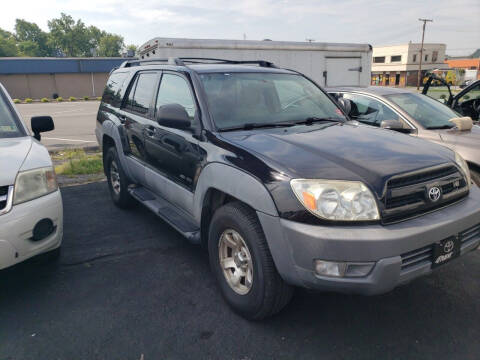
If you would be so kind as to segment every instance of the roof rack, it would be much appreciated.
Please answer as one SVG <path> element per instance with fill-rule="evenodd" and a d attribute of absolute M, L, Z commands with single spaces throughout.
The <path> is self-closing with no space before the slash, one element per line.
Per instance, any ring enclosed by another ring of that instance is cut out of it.
<path fill-rule="evenodd" d="M 182 66 L 187 66 L 187 64 L 255 64 L 261 67 L 265 67 L 276 68 L 276 66 L 271 62 L 263 60 L 233 60 L 213 58 L 189 57 L 182 57 L 176 58 L 171 57 L 171 58 L 140 59 L 130 60 L 124 62 L 120 65 L 120 69 L 121 68 L 144 65 L 149 65 L 164 64 Z"/>

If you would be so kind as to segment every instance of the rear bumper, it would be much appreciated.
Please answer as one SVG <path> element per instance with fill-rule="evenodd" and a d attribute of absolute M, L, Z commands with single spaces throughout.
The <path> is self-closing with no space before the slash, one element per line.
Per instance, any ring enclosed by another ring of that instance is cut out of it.
<path fill-rule="evenodd" d="M 407 255 L 420 249 L 427 255 L 429 247 L 433 248 L 433 244 L 451 236 L 456 236 L 468 230 L 473 231 L 462 244 L 461 255 L 477 248 L 480 244 L 480 228 L 475 227 L 480 224 L 480 190 L 474 185 L 468 197 L 459 203 L 420 217 L 399 223 L 385 226 L 379 225 L 357 226 L 318 226 L 294 222 L 257 212 L 264 231 L 273 257 L 278 270 L 283 278 L 290 284 L 323 290 L 365 294 L 377 294 L 386 292 L 417 277 L 431 272 L 431 258 L 427 257 L 421 261 L 406 266 Z M 315 259 L 344 262 L 374 262 L 375 266 L 367 276 L 356 278 L 321 277 L 314 273 L 314 263 Z"/>
<path fill-rule="evenodd" d="M 49 251 L 58 248 L 61 244 L 63 236 L 63 208 L 61 195 L 59 189 L 55 192 L 25 203 L 13 206 L 11 211 L 4 215 L 0 216 L 0 269 L 8 267 L 32 257 Z M 36 241 L 32 241 L 33 231 L 36 224 L 43 219 L 51 219 L 54 225 L 54 231 L 43 239 Z"/>

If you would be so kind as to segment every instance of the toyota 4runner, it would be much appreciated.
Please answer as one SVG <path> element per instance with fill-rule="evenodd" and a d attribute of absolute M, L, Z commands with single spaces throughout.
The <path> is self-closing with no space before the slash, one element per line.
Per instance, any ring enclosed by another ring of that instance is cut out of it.
<path fill-rule="evenodd" d="M 478 247 L 480 243 L 480 191 L 471 181 L 468 167 L 460 155 L 447 148 L 405 135 L 352 122 L 328 95 L 315 83 L 297 72 L 278 68 L 266 61 L 234 61 L 213 59 L 177 58 L 126 62 L 110 74 L 98 113 L 96 134 L 104 155 L 104 167 L 112 199 L 117 206 L 126 207 L 134 200 L 140 202 L 194 243 L 203 244 L 208 248 L 211 269 L 226 300 L 235 311 L 250 319 L 260 319 L 278 312 L 290 301 L 294 286 L 349 293 L 380 294 L 422 275 Z"/>

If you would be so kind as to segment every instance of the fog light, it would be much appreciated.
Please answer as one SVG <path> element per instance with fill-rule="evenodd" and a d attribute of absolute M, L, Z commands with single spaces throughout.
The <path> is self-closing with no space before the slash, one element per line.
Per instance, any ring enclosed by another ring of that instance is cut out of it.
<path fill-rule="evenodd" d="M 360 263 L 352 263 L 336 262 L 320 260 L 315 260 L 315 270 L 316 274 L 320 276 L 339 277 L 363 277 L 368 275 L 376 263 L 372 262 Z"/>
<path fill-rule="evenodd" d="M 31 239 L 34 241 L 39 241 L 44 239 L 55 231 L 55 227 L 51 219 L 46 218 L 41 220 L 35 225 L 35 226 L 33 230 L 33 235 Z"/>
<path fill-rule="evenodd" d="M 318 275 L 323 276 L 343 277 L 345 273 L 346 268 L 346 264 L 344 263 L 326 261 L 320 260 L 316 260 L 315 263 L 315 270 Z"/>

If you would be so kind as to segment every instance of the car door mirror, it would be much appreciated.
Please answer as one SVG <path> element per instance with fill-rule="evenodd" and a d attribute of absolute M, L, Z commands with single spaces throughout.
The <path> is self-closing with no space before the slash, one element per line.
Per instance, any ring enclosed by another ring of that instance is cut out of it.
<path fill-rule="evenodd" d="M 383 120 L 380 125 L 381 128 L 386 129 L 392 130 L 404 133 L 410 133 L 412 129 L 408 128 L 405 128 L 400 120 Z"/>
<path fill-rule="evenodd" d="M 346 114 L 349 115 L 351 111 L 352 107 L 351 102 L 350 100 L 342 97 L 343 98 L 339 98 L 338 101 L 339 104 Z"/>
<path fill-rule="evenodd" d="M 34 134 L 34 138 L 40 141 L 41 137 L 40 133 L 54 130 L 54 124 L 53 120 L 51 116 L 35 116 L 31 118 L 31 127 Z"/>
<path fill-rule="evenodd" d="M 185 108 L 179 104 L 173 103 L 160 106 L 157 112 L 156 120 L 160 125 L 173 128 L 180 129 L 188 129 L 191 125 L 191 121 L 189 116 Z"/>

